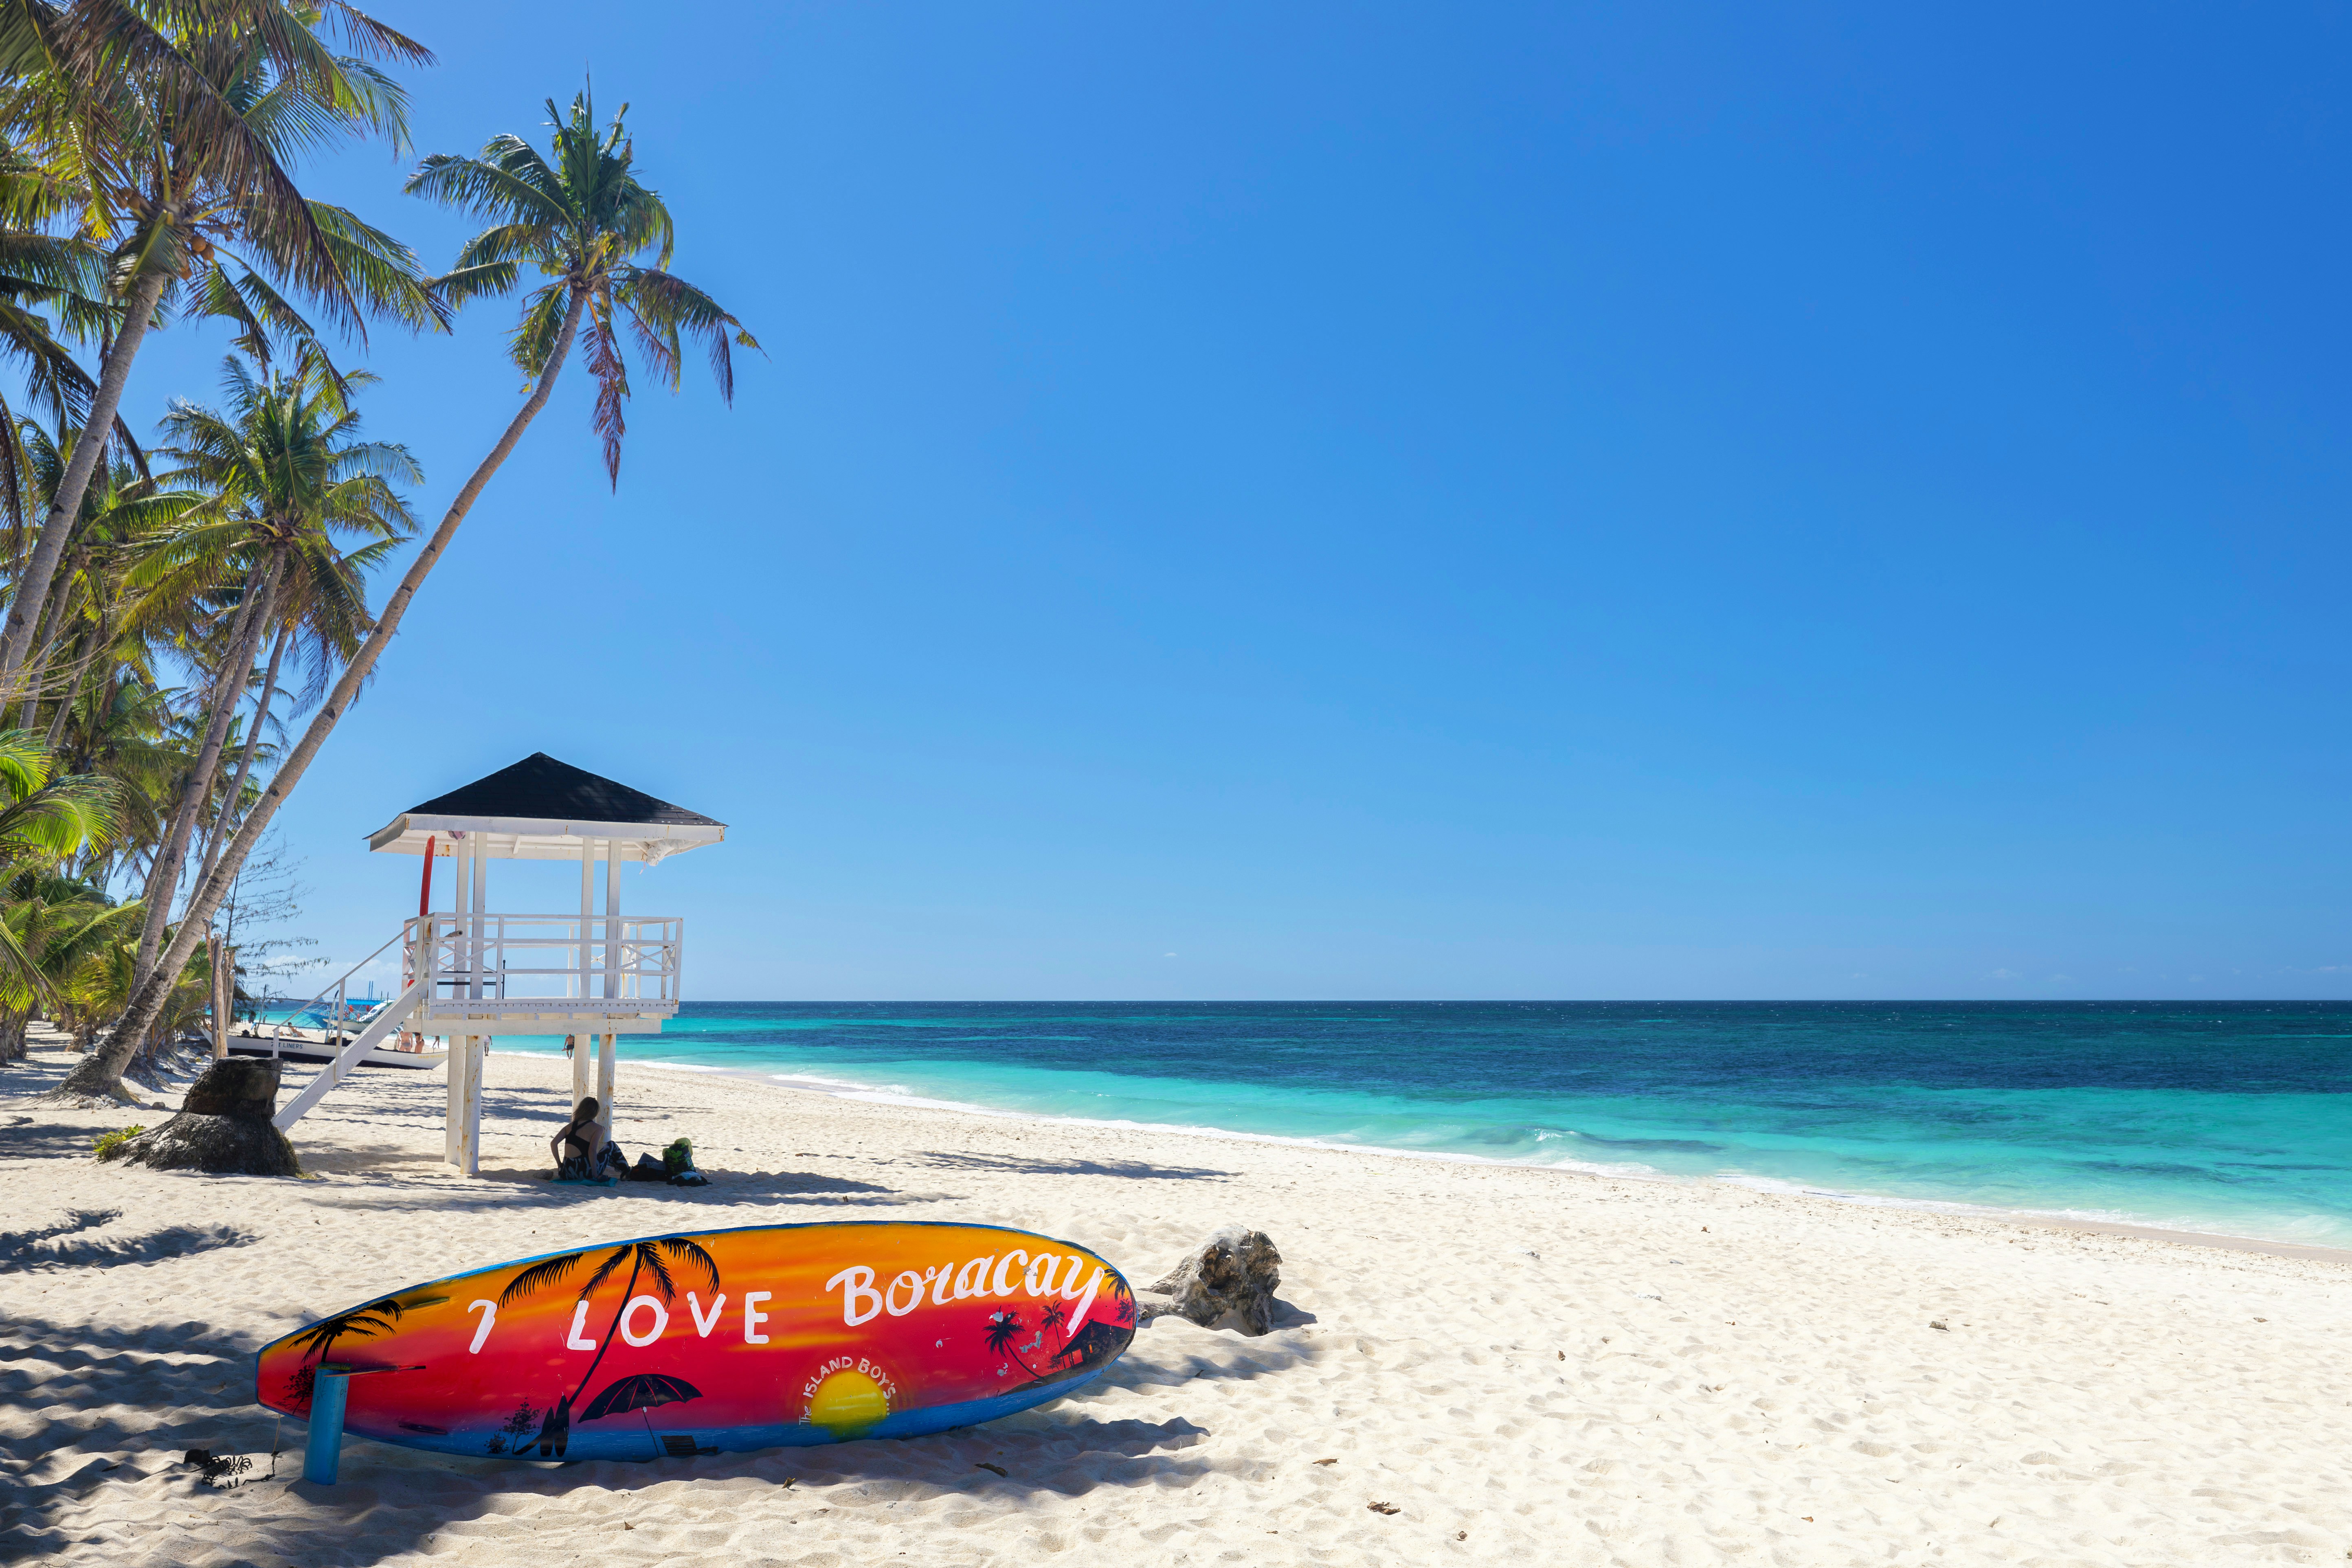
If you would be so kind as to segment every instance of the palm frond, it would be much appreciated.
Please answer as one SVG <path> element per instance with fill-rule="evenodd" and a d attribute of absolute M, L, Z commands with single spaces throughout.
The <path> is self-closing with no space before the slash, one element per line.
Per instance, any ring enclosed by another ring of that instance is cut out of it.
<path fill-rule="evenodd" d="M 509 357 L 530 381 L 547 373 L 554 348 L 562 334 L 562 324 L 570 307 L 570 290 L 564 284 L 551 284 L 528 295 L 520 320 L 509 336 Z"/>
<path fill-rule="evenodd" d="M 651 1274 L 661 1297 L 666 1300 L 674 1300 L 676 1294 L 675 1283 L 658 1246 L 638 1244 L 635 1250 L 640 1256 L 645 1269 Z"/>
<path fill-rule="evenodd" d="M 510 291 L 520 278 L 519 268 L 509 260 L 460 268 L 429 279 L 426 285 L 454 310 L 475 298 L 501 296 Z"/>
<path fill-rule="evenodd" d="M 705 1289 L 715 1290 L 719 1282 L 719 1274 L 715 1261 L 708 1251 L 684 1236 L 659 1238 L 656 1245 L 662 1250 L 700 1277 Z"/>
<path fill-rule="evenodd" d="M 591 425 L 600 439 L 610 482 L 616 491 L 621 450 L 625 430 L 625 409 L 629 390 L 625 363 L 623 360 L 604 300 L 592 299 L 584 336 L 585 365 L 597 388 Z"/>
<path fill-rule="evenodd" d="M 498 1300 L 502 1307 L 534 1293 L 542 1289 L 561 1284 L 583 1259 L 585 1252 L 574 1252 L 543 1260 L 519 1273 L 500 1292 Z"/>
<path fill-rule="evenodd" d="M 447 206 L 499 214 L 512 220 L 562 224 L 572 215 L 539 181 L 530 177 L 538 155 L 518 138 L 503 136 L 493 140 L 478 158 L 438 153 L 425 157 L 404 185 L 404 192 Z M 517 163 L 512 156 L 517 150 L 526 156 Z"/>
<path fill-rule="evenodd" d="M 734 383 L 730 345 L 760 350 L 760 345 L 737 319 L 699 289 L 657 268 L 631 267 L 615 284 L 615 292 L 640 324 L 640 331 L 662 333 L 673 353 L 670 385 L 677 385 L 674 353 L 680 333 L 704 342 L 722 399 L 731 402 Z"/>
<path fill-rule="evenodd" d="M 625 1245 L 617 1248 L 600 1264 L 579 1292 L 580 1299 L 584 1300 L 623 1264 L 631 1260 L 634 1248 Z"/>

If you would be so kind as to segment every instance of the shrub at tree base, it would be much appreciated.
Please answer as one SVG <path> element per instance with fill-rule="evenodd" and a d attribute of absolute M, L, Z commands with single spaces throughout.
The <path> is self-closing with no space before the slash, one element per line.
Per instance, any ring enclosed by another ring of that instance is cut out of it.
<path fill-rule="evenodd" d="M 299 1176 L 302 1173 L 292 1144 L 271 1124 L 279 1081 L 279 1064 L 274 1060 L 234 1058 L 214 1062 L 189 1090 L 181 1112 L 156 1129 L 123 1138 L 100 1149 L 97 1158 L 163 1169 L 184 1169 L 220 1174 Z"/>
<path fill-rule="evenodd" d="M 142 1125 L 134 1125 L 129 1128 L 100 1134 L 93 1142 L 93 1149 L 98 1158 L 104 1160 L 110 1157 L 120 1145 L 146 1131 Z"/>

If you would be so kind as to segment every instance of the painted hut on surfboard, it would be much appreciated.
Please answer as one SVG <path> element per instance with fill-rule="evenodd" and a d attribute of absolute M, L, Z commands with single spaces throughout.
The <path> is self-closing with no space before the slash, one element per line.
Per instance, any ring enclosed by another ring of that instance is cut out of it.
<path fill-rule="evenodd" d="M 403 988 L 274 1119 L 281 1131 L 290 1127 L 379 1045 L 403 1029 L 449 1040 L 446 1159 L 468 1175 L 478 1173 L 482 1065 L 492 1037 L 515 1034 L 573 1036 L 572 1102 L 593 1093 L 599 1103 L 599 1142 L 610 1137 L 617 1037 L 658 1032 L 678 1006 L 684 921 L 677 917 L 624 914 L 620 867 L 632 861 L 650 868 L 673 855 L 723 841 L 726 825 L 541 753 L 403 812 L 369 837 L 371 851 L 423 856 L 418 915 L 352 973 L 399 945 L 404 960 Z M 581 868 L 578 914 L 508 913 L 490 900 L 488 865 L 495 860 L 576 861 Z M 326 991 L 322 1002 L 349 984 L 348 974 Z M 596 1062 L 593 1090 L 589 1080 L 592 1041 Z"/>

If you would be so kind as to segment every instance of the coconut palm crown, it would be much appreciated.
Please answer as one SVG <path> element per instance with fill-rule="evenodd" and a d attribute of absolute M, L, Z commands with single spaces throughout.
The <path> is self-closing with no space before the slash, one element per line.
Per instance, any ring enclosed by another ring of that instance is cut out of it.
<path fill-rule="evenodd" d="M 304 197 L 289 173 L 298 156 L 355 137 L 378 136 L 405 145 L 405 97 L 371 58 L 430 58 L 422 47 L 341 4 L 328 11 L 283 0 L 195 5 L 95 0 L 66 16 L 45 0 L 0 4 L 0 63 L 15 63 L 21 76 L 0 99 L 0 131 L 26 153 L 26 175 L 74 211 L 81 236 L 105 252 L 107 347 L 76 452 L 26 562 L 0 637 L 0 680 L 26 658 L 57 563 L 104 443 L 90 437 L 113 426 L 130 368 L 165 306 L 237 321 L 240 345 L 256 353 L 272 338 L 316 336 L 280 286 L 314 299 L 330 321 L 363 338 L 363 316 L 385 316 L 421 330 L 445 326 L 442 306 L 424 287 L 406 247 L 347 210 Z M 336 56 L 314 33 L 331 16 L 358 53 Z"/>
<path fill-rule="evenodd" d="M 622 110 L 600 130 L 589 91 L 583 90 L 565 115 L 546 100 L 554 135 L 551 156 L 512 133 L 493 137 L 475 157 L 436 154 L 423 159 L 406 191 L 492 221 L 462 248 L 452 271 L 434 281 L 436 293 L 450 306 L 510 293 L 522 282 L 526 265 L 550 280 L 525 294 L 521 317 L 509 336 L 510 355 L 528 383 L 540 380 L 568 351 L 574 331 L 584 334 L 587 368 L 598 384 L 592 426 L 600 437 L 608 477 L 616 489 L 629 382 L 621 340 L 623 320 L 650 373 L 677 391 L 685 339 L 705 347 L 722 398 L 732 402 L 731 346 L 760 347 L 738 320 L 699 289 L 667 271 L 675 246 L 671 216 L 658 195 L 638 181 Z"/>

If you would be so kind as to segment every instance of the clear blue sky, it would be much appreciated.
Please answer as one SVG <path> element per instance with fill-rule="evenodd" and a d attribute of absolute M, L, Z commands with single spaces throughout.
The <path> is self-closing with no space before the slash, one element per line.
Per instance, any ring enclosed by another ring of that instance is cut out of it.
<path fill-rule="evenodd" d="M 677 264 L 761 336 L 730 413 L 707 389 L 639 393 L 618 496 L 604 488 L 576 375 L 495 484 L 286 818 L 326 951 L 355 958 L 414 910 L 415 860 L 365 856 L 361 837 L 399 809 L 540 749 L 730 822 L 731 842 L 632 879 L 632 908 L 689 917 L 688 995 L 713 998 L 2347 996 L 2347 558 L 2352 18 L 2328 6 L 714 5 L 656 28 L 643 6 L 382 4 L 443 58 L 412 79 L 420 150 L 470 150 L 594 74 L 680 224 Z M 377 338 L 372 431 L 418 451 L 435 518 L 517 400 L 495 304 L 437 341 Z M 398 168 L 373 148 L 315 176 L 446 266 L 462 224 L 397 195 Z M 219 334 L 175 330 L 140 365 L 132 409 L 213 388 Z"/>

